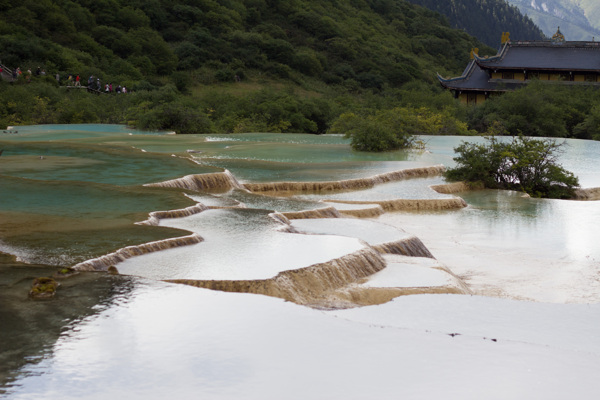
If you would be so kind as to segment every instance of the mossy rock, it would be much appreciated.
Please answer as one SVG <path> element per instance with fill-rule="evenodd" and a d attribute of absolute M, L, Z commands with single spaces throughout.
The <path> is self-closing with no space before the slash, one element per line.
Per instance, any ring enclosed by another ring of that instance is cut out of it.
<path fill-rule="evenodd" d="M 66 278 L 79 274 L 79 271 L 75 270 L 74 269 L 69 267 L 64 267 L 66 268 L 62 268 L 56 272 L 53 276 L 54 279 L 62 279 Z"/>
<path fill-rule="evenodd" d="M 56 290 L 60 285 L 57 281 L 52 278 L 46 277 L 42 277 L 34 279 L 29 295 L 33 299 L 50 299 L 54 297 L 56 293 Z"/>
<path fill-rule="evenodd" d="M 118 269 L 114 266 L 112 266 L 112 265 L 108 267 L 107 272 L 112 275 L 118 275 L 119 273 Z"/>

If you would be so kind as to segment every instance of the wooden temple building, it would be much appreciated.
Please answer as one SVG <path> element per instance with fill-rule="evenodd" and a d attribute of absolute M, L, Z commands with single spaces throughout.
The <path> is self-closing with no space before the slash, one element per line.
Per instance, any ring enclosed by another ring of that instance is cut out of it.
<path fill-rule="evenodd" d="M 497 55 L 490 57 L 479 57 L 475 48 L 471 54 L 472 59 L 460 77 L 445 79 L 438 74 L 438 78 L 442 86 L 450 91 L 462 102 L 468 104 L 477 104 L 483 102 L 491 95 L 517 89 L 534 79 L 545 81 L 553 81 L 565 84 L 577 84 L 600 85 L 600 42 L 594 42 L 566 41 L 559 28 L 551 40 L 539 41 L 519 41 L 511 42 L 507 33 L 503 35 L 502 45 Z"/>

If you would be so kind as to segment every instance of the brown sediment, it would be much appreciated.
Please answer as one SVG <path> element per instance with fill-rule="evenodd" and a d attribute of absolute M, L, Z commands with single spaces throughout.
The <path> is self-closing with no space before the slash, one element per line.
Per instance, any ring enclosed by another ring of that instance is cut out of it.
<path fill-rule="evenodd" d="M 141 225 L 148 225 L 155 226 L 159 225 L 159 221 L 162 219 L 175 218 L 180 218 L 196 214 L 209 209 L 210 208 L 200 203 L 183 209 L 163 211 L 157 211 L 149 213 L 149 217 L 147 220 L 135 223 Z"/>
<path fill-rule="evenodd" d="M 330 207 L 294 212 L 281 212 L 280 214 L 287 218 L 288 220 L 297 219 L 308 219 L 331 218 L 341 218 L 342 216 L 340 212 L 334 207 L 330 205 Z"/>
<path fill-rule="evenodd" d="M 441 194 L 452 194 L 465 191 L 483 189 L 484 187 L 482 183 L 457 182 L 452 183 L 444 184 L 430 186 L 431 189 Z"/>
<path fill-rule="evenodd" d="M 468 205 L 466 203 L 462 198 L 456 197 L 455 198 L 437 199 L 401 199 L 372 201 L 361 201 L 343 200 L 327 199 L 327 202 L 331 203 L 354 204 L 378 204 L 386 211 L 426 211 L 447 210 L 464 208 Z"/>
<path fill-rule="evenodd" d="M 460 288 L 452 286 L 414 287 L 403 288 L 397 287 L 386 288 L 368 287 L 370 288 L 357 286 L 339 290 L 332 294 L 329 298 L 329 303 L 323 306 L 330 308 L 350 308 L 360 306 L 377 305 L 386 303 L 397 297 L 409 295 L 426 294 L 469 294 Z"/>
<path fill-rule="evenodd" d="M 138 245 L 130 246 L 120 249 L 115 252 L 93 259 L 87 260 L 72 267 L 73 269 L 81 271 L 107 271 L 109 267 L 117 264 L 130 258 L 141 255 L 177 247 L 195 244 L 202 242 L 203 238 L 197 234 L 194 234 L 186 236 L 161 240 Z"/>
<path fill-rule="evenodd" d="M 282 182 L 260 183 L 247 183 L 242 185 L 251 192 L 260 193 L 265 193 L 272 192 L 279 194 L 289 194 L 303 192 L 322 192 L 333 191 L 354 190 L 370 188 L 377 184 L 402 180 L 412 178 L 439 175 L 445 171 L 445 167 L 441 164 L 436 166 L 407 169 L 376 175 L 371 177 L 336 181 L 304 182 Z"/>
<path fill-rule="evenodd" d="M 143 186 L 154 187 L 160 187 L 186 189 L 193 191 L 209 191 L 224 192 L 233 189 L 243 189 L 243 187 L 229 171 L 225 170 L 225 172 L 188 175 L 181 178 L 155 183 L 146 184 Z"/>
<path fill-rule="evenodd" d="M 574 195 L 573 200 L 586 200 L 591 201 L 600 200 L 600 188 L 588 188 L 586 189 L 578 189 L 576 190 Z"/>
<path fill-rule="evenodd" d="M 327 297 L 339 289 L 354 283 L 383 269 L 386 265 L 385 261 L 377 251 L 371 248 L 366 248 L 351 254 L 326 262 L 299 269 L 280 272 L 277 276 L 269 279 L 259 280 L 191 280 L 183 279 L 167 280 L 171 282 L 222 291 L 261 294 L 280 298 L 300 304 L 307 305 L 321 305 L 327 301 Z"/>
<path fill-rule="evenodd" d="M 397 241 L 371 246 L 382 254 L 396 254 L 413 257 L 435 258 L 418 237 L 414 236 L 412 236 Z"/>

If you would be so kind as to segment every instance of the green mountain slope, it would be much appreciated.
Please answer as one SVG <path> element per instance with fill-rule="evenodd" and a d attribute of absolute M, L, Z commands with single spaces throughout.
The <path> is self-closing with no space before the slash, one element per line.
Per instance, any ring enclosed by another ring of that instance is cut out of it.
<path fill-rule="evenodd" d="M 208 70 L 216 80 L 231 81 L 236 76 L 241 79 L 252 69 L 277 78 L 297 80 L 308 77 L 330 84 L 344 84 L 369 89 L 381 89 L 384 85 L 395 87 L 414 80 L 434 81 L 436 71 L 452 74 L 459 72 L 465 65 L 470 48 L 482 46 L 477 40 L 460 31 L 452 29 L 436 14 L 402 1 L 386 0 L 322 1 L 310 0 L 199 0 L 195 1 L 137 0 L 23 0 L 0 0 L 0 60 L 10 67 L 35 68 L 39 65 L 50 72 L 92 74 L 101 78 L 132 83 L 144 80 L 154 83 L 153 77 L 170 75 L 177 71 L 202 71 L 195 76 L 206 76 Z"/>
<path fill-rule="evenodd" d="M 536 26 L 532 20 L 521 13 L 518 8 L 510 5 L 503 0 L 410 0 L 409 1 L 440 13 L 446 16 L 453 27 L 464 30 L 488 45 L 495 47 L 499 47 L 502 32 L 510 32 L 512 39 L 525 40 L 540 40 L 544 38 L 544 33 Z"/>
<path fill-rule="evenodd" d="M 522 13 L 527 14 L 543 31 L 546 35 L 551 37 L 556 31 L 558 27 L 565 36 L 567 40 L 583 41 L 587 41 L 600 38 L 600 2 L 593 0 L 507 0 L 518 7 Z"/>

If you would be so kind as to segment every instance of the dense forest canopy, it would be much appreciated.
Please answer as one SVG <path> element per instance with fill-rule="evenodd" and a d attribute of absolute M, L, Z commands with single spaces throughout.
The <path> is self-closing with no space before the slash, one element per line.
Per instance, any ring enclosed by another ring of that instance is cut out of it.
<path fill-rule="evenodd" d="M 600 139 L 597 91 L 535 86 L 520 93 L 495 98 L 478 107 L 465 107 L 440 87 L 435 75 L 459 76 L 469 60 L 469 51 L 477 46 L 480 55 L 493 55 L 497 51 L 460 29 L 451 29 L 446 16 L 402 0 L 352 0 L 346 1 L 284 0 L 0 0 L 0 64 L 13 69 L 19 66 L 23 74 L 12 83 L 5 70 L 0 86 L 0 126 L 49 123 L 119 123 L 145 129 L 167 129 L 182 133 L 227 132 L 290 132 L 325 133 L 359 120 L 387 137 L 394 147 L 405 133 L 471 134 L 484 132 L 497 120 L 512 134 L 553 135 Z M 84 86 L 89 75 L 103 83 L 127 86 L 128 95 L 91 94 L 83 90 L 68 90 L 66 76 L 80 74 Z M 480 25 L 508 27 L 513 37 L 518 30 L 505 23 L 523 24 L 522 16 L 500 13 L 501 7 L 479 17 Z M 536 107 L 526 106 L 539 99 L 545 100 Z M 438 2 L 458 6 L 459 1 Z M 402 125 L 394 122 L 402 115 Z M 550 114 L 552 124 L 544 124 Z M 367 147 L 381 150 L 380 145 Z M 47 74 L 37 74 L 38 68 Z"/>
<path fill-rule="evenodd" d="M 414 6 L 404 1 L 384 0 L 322 1 L 308 0 L 177 0 L 173 1 L 76 0 L 1 0 L 0 5 L 0 60 L 6 65 L 32 68 L 40 65 L 53 72 L 92 74 L 96 76 L 129 81 L 151 80 L 152 76 L 168 76 L 177 71 L 212 70 L 217 80 L 229 81 L 242 76 L 250 70 L 259 70 L 269 75 L 286 79 L 314 77 L 328 84 L 345 84 L 366 88 L 380 89 L 385 85 L 396 87 L 413 80 L 434 81 L 436 71 L 455 74 L 464 67 L 471 47 L 479 47 L 479 42 L 463 32 L 451 29 L 440 15 Z"/>
<path fill-rule="evenodd" d="M 504 0 L 408 0 L 411 2 L 441 13 L 447 17 L 452 27 L 464 30 L 490 46 L 499 47 L 502 32 L 510 32 L 511 39 L 522 40 L 541 40 L 546 37 L 537 25 L 528 17 L 522 14 L 517 7 L 509 4 Z"/>

